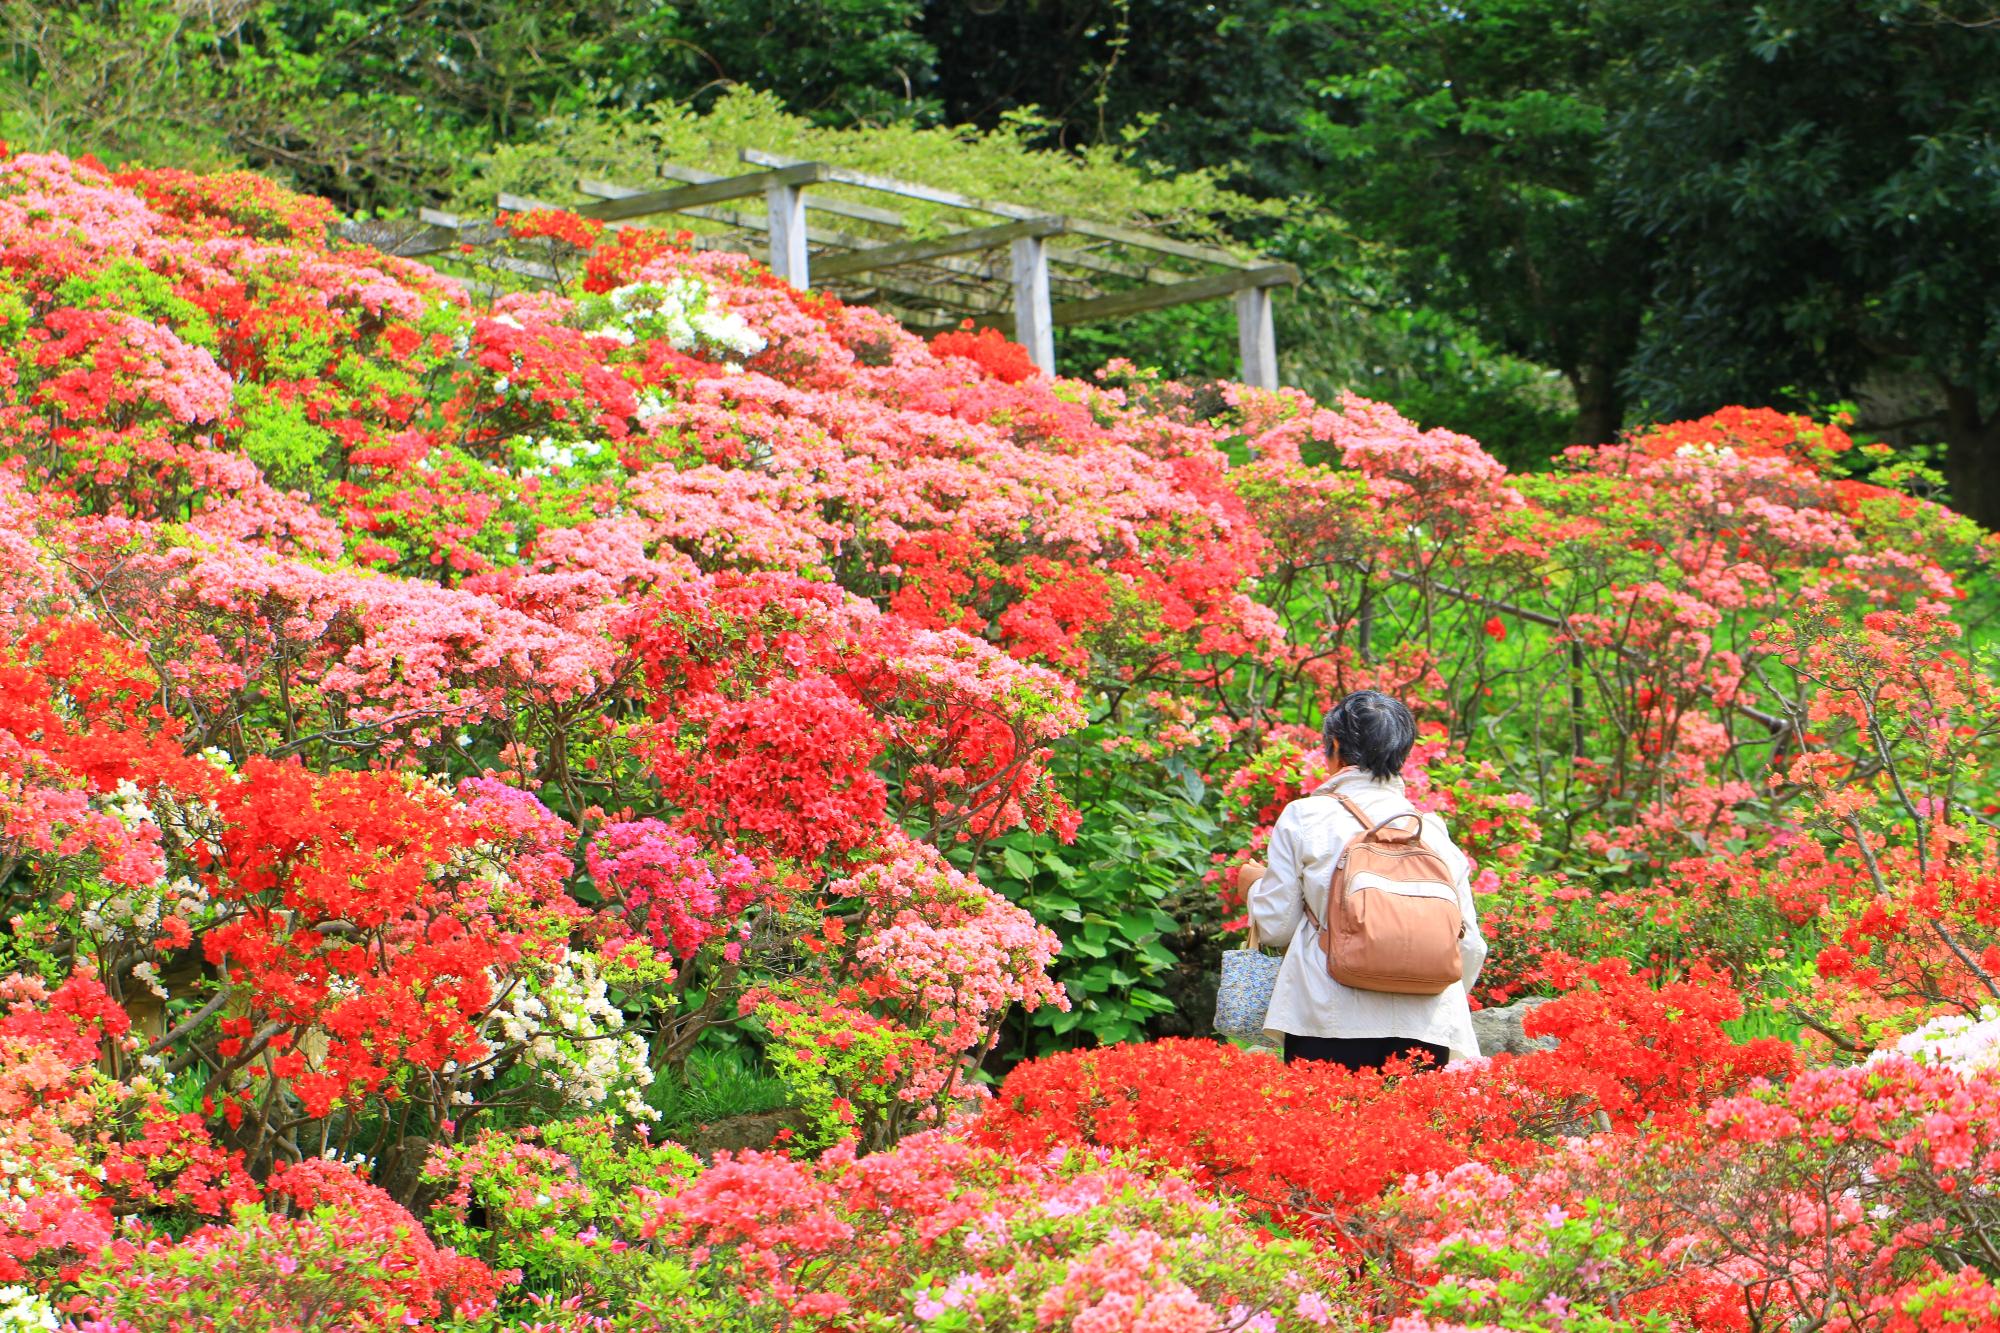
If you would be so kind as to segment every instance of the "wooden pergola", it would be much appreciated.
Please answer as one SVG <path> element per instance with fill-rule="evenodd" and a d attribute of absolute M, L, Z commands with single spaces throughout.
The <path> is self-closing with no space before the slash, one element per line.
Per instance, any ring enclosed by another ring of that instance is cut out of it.
<path fill-rule="evenodd" d="M 577 181 L 581 203 L 559 203 L 502 193 L 497 206 L 507 212 L 560 207 L 619 227 L 670 214 L 704 225 L 693 240 L 704 248 L 768 252 L 771 269 L 799 287 L 818 286 L 848 300 L 880 307 L 920 333 L 962 324 L 998 327 L 1023 345 L 1043 371 L 1054 371 L 1054 328 L 1113 320 L 1145 311 L 1230 298 L 1235 306 L 1243 382 L 1268 388 L 1279 384 L 1271 291 L 1299 282 L 1298 269 L 1126 226 L 1063 216 L 852 169 L 745 149 L 740 156 L 752 170 L 731 177 L 667 163 L 658 173 L 673 184 L 644 188 L 590 180 Z M 349 235 L 411 257 L 491 241 L 499 234 L 492 224 L 425 209 L 423 230 L 394 239 L 377 228 L 351 228 Z M 943 231 L 919 227 L 897 209 L 846 197 L 855 192 L 920 202 L 958 219 Z M 552 270 L 513 258 L 501 264 L 532 279 L 553 277 Z M 841 196 L 813 189 L 822 186 L 849 187 Z"/>

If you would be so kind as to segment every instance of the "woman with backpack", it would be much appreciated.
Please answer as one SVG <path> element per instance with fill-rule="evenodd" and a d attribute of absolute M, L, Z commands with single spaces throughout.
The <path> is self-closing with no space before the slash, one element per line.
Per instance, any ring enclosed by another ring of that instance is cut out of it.
<path fill-rule="evenodd" d="M 1488 950 L 1479 932 L 1470 885 L 1470 864 L 1434 814 L 1418 815 L 1406 798 L 1400 773 L 1416 737 L 1415 721 L 1404 703 L 1371 689 L 1346 696 L 1326 715 L 1322 737 L 1334 772 L 1329 781 L 1282 811 L 1270 839 L 1267 867 L 1246 867 L 1253 949 L 1260 941 L 1286 949 L 1265 1020 L 1266 1035 L 1283 1038 L 1284 1060 L 1329 1060 L 1352 1069 L 1378 1068 L 1393 1057 L 1428 1057 L 1441 1066 L 1452 1056 L 1478 1057 L 1467 997 Z"/>

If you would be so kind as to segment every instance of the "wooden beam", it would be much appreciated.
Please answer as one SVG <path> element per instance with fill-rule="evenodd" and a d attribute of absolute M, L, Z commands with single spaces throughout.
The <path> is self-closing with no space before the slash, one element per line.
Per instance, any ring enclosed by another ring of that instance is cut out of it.
<path fill-rule="evenodd" d="M 1264 286 L 1242 288 L 1233 295 L 1239 334 L 1240 378 L 1243 383 L 1273 391 L 1279 386 L 1276 341 L 1273 319 L 1271 289 Z"/>
<path fill-rule="evenodd" d="M 1092 236 L 1135 248 L 1220 266 L 1248 271 L 1260 267 L 1262 260 L 1247 259 L 1215 247 L 1186 242 L 1136 228 L 1084 219 L 1072 219 L 1072 230 L 1079 234 Z"/>
<path fill-rule="evenodd" d="M 1065 265 L 1140 281 L 1173 281 L 1185 275 L 1170 270 L 1109 259 L 1082 249 L 1052 246 L 1048 253 L 1051 266 Z M 806 206 L 809 211 L 818 211 L 898 229 L 906 229 L 911 225 L 905 216 L 894 211 L 833 198 L 818 191 L 807 194 Z M 664 177 L 699 184 L 724 179 L 719 174 L 673 164 L 663 164 L 657 169 Z M 1023 210 L 1024 215 L 1041 216 L 1033 210 Z M 596 193 L 593 189 L 579 187 L 582 193 Z M 637 194 L 637 189 L 626 189 L 624 193 Z M 857 244 L 847 248 L 861 248 Z"/>
<path fill-rule="evenodd" d="M 582 216 L 607 221 L 680 210 L 692 206 L 726 201 L 763 194 L 773 185 L 802 186 L 824 179 L 824 169 L 817 164 L 807 163 L 773 170 L 755 172 L 709 182 L 641 193 L 577 207 L 572 210 Z"/>
<path fill-rule="evenodd" d="M 406 221 L 347 221 L 337 225 L 340 238 L 350 243 L 374 248 L 388 255 L 411 258 L 441 249 L 448 243 L 438 228 L 425 224 L 412 224 Z"/>
<path fill-rule="evenodd" d="M 1136 281 L 1172 282 L 1186 275 L 1175 270 L 1156 265 L 1133 263 L 1107 258 L 1086 249 L 1068 246 L 1050 246 L 1049 255 L 1052 266 L 1071 266 L 1090 272 L 1119 276 Z"/>
<path fill-rule="evenodd" d="M 852 185 L 938 205 L 1020 219 L 1046 215 L 1046 211 L 979 199 L 942 189 L 827 164 L 817 164 L 823 169 L 822 182 Z M 1143 249 L 1237 269 L 1252 269 L 1260 265 L 1223 250 L 1181 241 L 1132 228 L 1071 217 L 1067 230 Z M 810 164 L 802 160 L 745 148 L 738 155 L 744 162 L 779 169 Z"/>
<path fill-rule="evenodd" d="M 925 306 L 933 319 L 941 314 L 951 317 L 946 327 L 961 320 L 971 320 L 976 324 L 990 320 L 1006 320 L 1009 329 L 1014 325 L 1014 312 L 1007 306 L 980 294 L 952 286 L 939 286 L 930 282 L 907 282 L 901 278 L 883 278 L 857 290 L 868 292 L 866 303 L 875 305 L 874 292 L 882 292 L 890 306 Z"/>
<path fill-rule="evenodd" d="M 822 179 L 829 183 L 845 184 L 937 205 L 1022 219 L 1045 215 L 1039 211 L 1022 206 L 974 199 L 958 193 L 882 175 L 820 163 L 826 174 Z M 746 148 L 739 151 L 739 158 L 749 164 L 778 169 L 805 164 L 807 160 Z"/>
<path fill-rule="evenodd" d="M 967 317 L 974 328 L 994 328 L 1010 340 L 1014 340 L 1015 327 L 1012 313 L 1003 311 L 987 314 L 973 314 Z M 910 331 L 928 339 L 940 333 L 962 329 L 965 319 L 942 324 L 928 323 L 915 316 L 905 322 L 905 327 Z"/>
<path fill-rule="evenodd" d="M 358 231 L 343 231 L 346 238 L 358 244 L 371 245 L 393 256 L 414 259 L 444 250 L 454 244 L 453 238 L 434 229 L 427 229 L 398 237 L 386 244 L 370 240 L 366 234 Z"/>
<path fill-rule="evenodd" d="M 928 339 L 942 333 L 962 330 L 968 321 L 975 328 L 995 328 L 1010 340 L 1014 339 L 1014 322 L 1011 312 L 974 313 L 938 322 L 940 311 L 922 311 L 908 307 L 884 306 L 884 313 L 893 313 L 909 332 Z"/>
<path fill-rule="evenodd" d="M 417 249 L 402 251 L 406 255 L 426 253 L 449 249 L 461 244 L 484 245 L 504 234 L 501 227 L 489 220 L 470 220 L 431 207 L 421 207 L 418 212 L 419 220 L 434 229 L 429 238 Z"/>
<path fill-rule="evenodd" d="M 814 194 L 807 197 L 807 209 L 891 227 L 901 228 L 908 225 L 901 215 L 888 210 Z M 693 184 L 705 184 L 724 179 L 720 174 L 664 162 L 656 169 L 661 176 Z"/>
<path fill-rule="evenodd" d="M 578 206 L 572 203 L 558 203 L 502 191 L 497 197 L 496 208 L 506 212 L 522 212 L 538 210 L 557 210 L 576 212 Z M 608 220 L 605 225 L 610 229 L 617 230 L 646 225 L 635 220 Z"/>
<path fill-rule="evenodd" d="M 470 221 L 441 210 L 425 207 L 419 209 L 419 219 L 426 228 L 394 243 L 383 252 L 411 258 L 424 254 L 454 251 L 462 244 L 482 246 L 503 235 L 505 230 L 487 221 Z M 539 261 L 489 253 L 466 261 L 552 283 L 561 276 L 556 269 Z M 363 234 L 352 223 L 341 230 L 350 239 L 361 239 Z"/>
<path fill-rule="evenodd" d="M 836 276 L 986 250 L 1027 238 L 1039 238 L 1059 233 L 1063 230 L 1061 221 L 1050 219 L 1032 219 L 948 234 L 938 237 L 868 247 L 822 261 L 816 270 L 823 276 Z"/>
<path fill-rule="evenodd" d="M 1012 241 L 1012 280 L 1017 341 L 1027 349 L 1033 362 L 1046 374 L 1053 376 L 1055 372 L 1053 329 L 1049 291 L 1049 272 L 1045 243 L 1039 235 L 1024 235 Z"/>
<path fill-rule="evenodd" d="M 768 214 L 753 213 L 723 206 L 693 205 L 672 210 L 676 214 L 717 223 L 729 227 L 768 236 L 770 225 Z M 648 192 L 638 188 L 609 182 L 580 178 L 574 184 L 578 192 L 596 199 L 617 200 L 637 197 Z M 640 224 L 627 222 L 610 224 L 616 226 Z M 812 206 L 808 196 L 807 207 Z"/>
<path fill-rule="evenodd" d="M 767 217 L 723 207 L 697 206 L 676 210 L 679 214 L 758 234 L 768 234 L 769 224 Z M 1004 276 L 1002 270 L 992 263 L 972 261 L 945 256 L 924 261 L 932 266 L 960 276 L 991 282 Z M 807 234 L 810 244 L 850 251 L 861 251 L 879 247 L 876 240 L 844 232 L 808 226 Z M 580 193 L 600 198 L 624 198 L 641 193 L 638 189 L 600 181 L 581 180 L 576 184 Z M 501 208 L 556 206 L 522 199 L 518 196 L 502 195 Z M 1087 280 L 1063 274 L 1061 281 L 1091 293 Z M 825 264 L 831 260 L 824 258 L 811 267 L 814 273 L 825 277 Z M 807 195 L 807 209 L 814 208 L 812 197 Z M 613 226 L 634 224 L 613 222 Z"/>
<path fill-rule="evenodd" d="M 687 232 L 688 243 L 693 249 L 741 253 L 744 247 L 735 238 L 714 236 Z M 498 207 L 507 211 L 525 211 L 535 209 L 572 207 L 503 192 L 499 197 Z M 724 211 L 697 208 L 676 211 L 703 218 Z M 608 221 L 607 226 L 614 230 L 646 224 L 632 220 Z M 760 218 L 758 222 L 760 228 L 764 225 Z"/>
<path fill-rule="evenodd" d="M 918 260 L 908 259 L 901 262 L 921 262 L 955 275 L 989 283 L 1005 279 L 1007 271 L 998 262 L 965 260 L 948 254 Z M 759 234 L 768 233 L 767 218 L 723 207 L 694 207 L 675 211 L 684 215 Z M 886 248 L 871 238 L 810 226 L 807 235 L 813 245 L 855 252 L 865 252 Z M 640 193 L 636 189 L 601 181 L 581 180 L 577 184 L 578 192 L 602 198 L 618 198 Z M 848 255 L 823 255 L 812 263 L 812 272 L 819 280 L 844 272 Z M 1087 297 L 1098 294 L 1087 279 L 1073 275 L 1052 273 L 1052 280 L 1070 289 L 1080 289 Z M 501 207 L 553 206 L 503 194 Z M 851 280 L 842 287 L 865 289 L 885 283 Z M 856 267 L 856 272 L 872 270 L 873 264 Z M 1057 252 L 1053 246 L 1049 252 L 1053 264 Z M 932 245 L 932 240 L 911 244 Z M 808 194 L 807 208 L 814 207 Z M 1010 228 L 1021 224 L 1002 224 Z"/>
<path fill-rule="evenodd" d="M 1051 314 L 1054 324 L 1065 325 L 1113 319 L 1150 310 L 1216 299 L 1249 288 L 1286 285 L 1298 282 L 1297 269 L 1288 263 L 1219 274 L 1168 285 L 1141 287 L 1100 297 L 1056 306 Z"/>
<path fill-rule="evenodd" d="M 1011 304 L 987 294 L 984 289 L 929 283 L 892 272 L 887 274 L 870 274 L 844 285 L 844 290 L 860 294 L 879 292 L 893 294 L 895 304 L 908 304 L 912 299 L 932 307 L 937 312 L 948 312 L 960 318 L 970 317 L 976 320 L 991 316 L 1006 316 L 1011 326 L 1012 316 Z"/>

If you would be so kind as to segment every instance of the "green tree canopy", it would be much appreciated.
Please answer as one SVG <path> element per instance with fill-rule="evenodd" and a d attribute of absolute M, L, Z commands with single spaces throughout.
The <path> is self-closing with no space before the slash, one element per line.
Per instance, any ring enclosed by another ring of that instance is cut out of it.
<path fill-rule="evenodd" d="M 1463 317 L 1500 348 L 1558 369 L 1572 384 L 1579 404 L 1578 437 L 1608 440 L 1625 420 L 1621 378 L 1637 337 L 1646 279 L 1644 242 L 1610 207 L 1598 157 L 1607 119 L 1603 88 L 1612 63 L 1583 0 L 1490 0 L 1451 7 L 1422 0 L 1388 4 L 1346 0 L 1296 8 L 1284 21 L 1322 32 L 1321 49 L 1338 54 L 1346 67 L 1323 70 L 1311 84 L 1315 101 L 1301 113 L 1300 133 L 1324 161 L 1315 183 L 1329 205 L 1365 236 L 1400 248 L 1406 284 Z"/>
<path fill-rule="evenodd" d="M 1614 33 L 1630 53 L 1620 71 L 1604 155 L 1616 208 L 1657 247 L 1646 325 L 1628 380 L 1657 416 L 1687 416 L 1730 402 L 1768 403 L 1812 395 L 1851 397 L 1872 373 L 1917 374 L 1935 386 L 1936 416 L 1914 425 L 1943 436 L 1953 501 L 1991 526 L 2000 520 L 2000 176 L 2000 12 L 1932 0 L 1772 0 L 1723 17 L 1703 0 L 1619 0 Z"/>

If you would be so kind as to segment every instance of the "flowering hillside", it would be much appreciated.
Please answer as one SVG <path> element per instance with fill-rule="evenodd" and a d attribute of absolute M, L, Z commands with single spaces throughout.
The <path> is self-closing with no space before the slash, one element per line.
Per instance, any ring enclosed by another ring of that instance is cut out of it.
<path fill-rule="evenodd" d="M 1988 581 L 1994 541 L 1927 498 L 1921 474 L 1806 419 L 1728 410 L 1514 476 L 1463 435 L 1421 431 L 1377 403 L 1170 383 L 1116 362 L 1092 382 L 1047 380 L 996 333 L 919 336 L 730 257 L 557 214 L 511 218 L 512 249 L 562 273 L 555 291 L 512 291 L 326 240 L 331 210 L 265 180 L 0 158 L 0 886 L 10 927 L 0 943 L 0 1309 L 8 1327 L 90 1330 L 986 1330 L 1915 1329 L 2000 1326 L 2000 1019 L 2000 859 L 1991 830 L 2000 699 L 1961 608 Z M 1228 892 L 1283 804 L 1322 772 L 1312 724 L 1332 696 L 1373 684 L 1410 698 L 1424 726 L 1410 785 L 1474 856 L 1492 956 L 1480 1000 L 1544 999 L 1526 1029 L 1559 1045 L 1396 1078 L 1296 1066 L 1205 1039 L 1200 980 L 1241 917 Z M 722 1052 L 786 1103 L 769 1149 L 703 1149 L 669 1113 Z"/>

